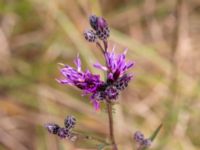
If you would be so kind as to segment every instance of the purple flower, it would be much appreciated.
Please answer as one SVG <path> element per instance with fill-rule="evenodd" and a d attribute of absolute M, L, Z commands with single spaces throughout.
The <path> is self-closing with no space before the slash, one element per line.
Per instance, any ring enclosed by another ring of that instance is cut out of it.
<path fill-rule="evenodd" d="M 65 66 L 64 68 L 60 69 L 61 74 L 66 78 L 57 80 L 58 82 L 62 84 L 66 84 L 70 85 L 75 86 L 80 89 L 85 93 L 83 94 L 88 94 L 93 93 L 102 85 L 102 81 L 100 81 L 100 77 L 101 76 L 92 74 L 89 70 L 87 70 L 84 72 L 82 71 L 81 66 L 81 62 L 79 57 L 77 57 L 74 62 L 77 68 L 75 69 L 70 66 L 66 65 Z"/>
<path fill-rule="evenodd" d="M 117 81 L 118 79 L 124 75 L 129 68 L 133 67 L 134 63 L 132 62 L 126 62 L 126 57 L 127 49 L 125 50 L 124 51 L 122 54 L 116 55 L 115 52 L 114 47 L 112 51 L 113 52 L 105 52 L 106 66 L 102 66 L 101 64 L 97 63 L 93 66 L 97 68 L 108 72 L 108 76 L 107 74 L 108 81 L 113 82 Z M 127 77 L 123 79 L 127 80 L 126 81 L 132 77 L 132 75 L 127 75 Z"/>

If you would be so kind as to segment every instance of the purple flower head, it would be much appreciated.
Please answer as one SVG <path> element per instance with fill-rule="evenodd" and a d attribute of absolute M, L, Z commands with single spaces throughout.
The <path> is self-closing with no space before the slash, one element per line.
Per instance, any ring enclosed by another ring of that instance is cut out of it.
<path fill-rule="evenodd" d="M 115 52 L 114 47 L 112 51 L 113 52 L 105 52 L 106 66 L 102 66 L 102 65 L 98 63 L 94 65 L 95 67 L 108 72 L 108 77 L 107 75 L 108 81 L 113 82 L 117 81 L 118 79 L 124 75 L 129 68 L 133 67 L 134 63 L 132 62 L 126 62 L 126 57 L 127 49 L 125 50 L 124 51 L 122 54 L 116 55 Z M 132 75 L 128 75 L 128 77 L 126 77 L 126 81 L 127 80 L 132 77 L 130 76 Z"/>
<path fill-rule="evenodd" d="M 77 57 L 74 62 L 77 68 L 75 69 L 70 66 L 66 65 L 65 66 L 64 68 L 60 69 L 61 74 L 66 78 L 57 80 L 58 82 L 62 84 L 66 84 L 70 85 L 75 86 L 80 89 L 86 94 L 94 93 L 102 83 L 102 81 L 100 81 L 100 77 L 101 76 L 92 74 L 89 70 L 87 70 L 84 72 L 82 71 L 81 66 L 81 62 L 79 57 Z"/>

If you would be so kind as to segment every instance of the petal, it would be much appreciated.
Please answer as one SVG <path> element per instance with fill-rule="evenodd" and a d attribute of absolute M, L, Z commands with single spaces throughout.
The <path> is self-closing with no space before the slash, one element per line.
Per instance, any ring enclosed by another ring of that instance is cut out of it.
<path fill-rule="evenodd" d="M 98 111 L 100 107 L 100 103 L 98 101 L 94 100 L 93 103 L 93 105 L 96 111 Z"/>
<path fill-rule="evenodd" d="M 94 95 L 90 96 L 90 99 L 93 104 L 94 107 L 96 111 L 99 110 L 100 106 L 100 103 L 96 100 L 95 100 L 93 96 Z"/>
<path fill-rule="evenodd" d="M 55 79 L 58 83 L 63 84 L 68 84 L 72 85 L 72 83 L 65 79 Z"/>
<path fill-rule="evenodd" d="M 134 66 L 134 62 L 131 62 L 127 63 L 126 68 L 127 66 L 127 70 L 128 69 Z"/>
<path fill-rule="evenodd" d="M 81 70 L 81 61 L 79 55 L 77 55 L 77 57 L 74 61 L 74 62 L 77 67 L 77 71 L 80 72 Z"/>
<path fill-rule="evenodd" d="M 95 63 L 93 66 L 96 68 L 101 69 L 99 70 L 107 71 L 108 70 L 107 67 L 104 66 L 99 63 Z"/>

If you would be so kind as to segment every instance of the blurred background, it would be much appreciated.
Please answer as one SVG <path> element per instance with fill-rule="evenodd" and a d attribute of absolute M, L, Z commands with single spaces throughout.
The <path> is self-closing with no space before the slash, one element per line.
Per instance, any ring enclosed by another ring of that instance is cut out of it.
<path fill-rule="evenodd" d="M 128 48 L 128 60 L 136 61 L 136 66 L 131 70 L 135 75 L 129 86 L 120 96 L 120 105 L 116 105 L 114 114 L 116 135 L 121 150 L 130 150 L 134 144 L 132 134 L 137 130 L 141 130 L 148 137 L 161 122 L 164 126 L 150 149 L 155 150 L 196 150 L 200 149 L 200 78 L 200 0 L 100 0 L 0 0 L 0 150 L 74 150 L 95 149 L 96 142 L 86 140 L 73 143 L 60 139 L 46 131 L 43 126 L 46 122 L 55 122 L 62 125 L 65 118 L 69 113 L 77 117 L 77 129 L 91 135 L 106 138 L 108 134 L 107 116 L 103 106 L 101 111 L 97 112 L 93 109 L 87 97 L 82 97 L 79 91 L 72 87 L 59 85 L 54 79 L 60 77 L 58 62 L 73 65 L 73 60 L 79 52 L 85 68 L 89 68 L 92 72 L 102 73 L 92 67 L 92 63 L 103 60 L 100 52 L 95 45 L 85 41 L 82 32 L 89 27 L 88 18 L 90 14 L 102 15 L 106 18 L 111 28 L 111 36 L 109 40 L 110 49 L 115 45 L 120 53 L 124 48 Z"/>

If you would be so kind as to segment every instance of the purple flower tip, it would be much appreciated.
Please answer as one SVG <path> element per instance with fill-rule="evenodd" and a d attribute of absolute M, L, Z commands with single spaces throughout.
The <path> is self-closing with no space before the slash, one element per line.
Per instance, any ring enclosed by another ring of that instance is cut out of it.
<path fill-rule="evenodd" d="M 95 67 L 102 70 L 108 70 L 108 78 L 107 76 L 108 80 L 109 80 L 113 82 L 117 80 L 125 74 L 127 70 L 133 67 L 134 65 L 134 63 L 132 62 L 126 62 L 126 58 L 127 48 L 122 54 L 116 55 L 115 52 L 115 48 L 112 48 L 114 49 L 110 52 L 107 51 L 105 54 L 106 64 L 108 65 L 104 66 L 98 63 L 93 66 Z M 131 76 L 129 75 L 127 75 L 125 80 L 129 80 Z"/>

